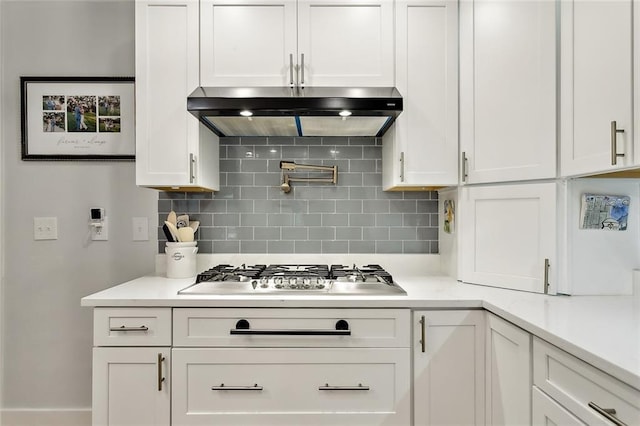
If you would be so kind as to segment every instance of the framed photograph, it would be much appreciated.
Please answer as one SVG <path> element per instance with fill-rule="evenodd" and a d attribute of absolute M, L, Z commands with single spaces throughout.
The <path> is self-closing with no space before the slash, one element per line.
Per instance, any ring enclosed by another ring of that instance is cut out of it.
<path fill-rule="evenodd" d="M 126 160 L 131 161 L 135 160 L 135 119 L 134 100 L 135 94 L 133 77 L 21 77 L 21 104 L 22 160 Z"/>

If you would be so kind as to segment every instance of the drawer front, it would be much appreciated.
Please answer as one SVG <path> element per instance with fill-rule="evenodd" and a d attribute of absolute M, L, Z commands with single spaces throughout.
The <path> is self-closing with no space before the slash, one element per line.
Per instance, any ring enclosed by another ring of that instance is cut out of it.
<path fill-rule="evenodd" d="M 640 392 L 579 359 L 542 340 L 534 338 L 534 384 L 589 425 L 609 425 L 613 424 L 595 408 L 589 407 L 590 403 L 605 409 L 616 409 L 615 417 L 627 425 L 640 425 Z"/>
<path fill-rule="evenodd" d="M 171 346 L 171 325 L 172 315 L 171 308 L 94 308 L 94 346 Z"/>
<path fill-rule="evenodd" d="M 376 309 L 240 309 L 176 308 L 174 312 L 174 346 L 257 347 L 410 347 L 410 310 Z M 347 330 L 336 330 L 336 328 L 347 328 Z"/>
<path fill-rule="evenodd" d="M 555 401 L 534 386 L 532 392 L 532 425 L 551 425 L 574 426 L 584 426 L 585 424 L 579 420 Z"/>
<path fill-rule="evenodd" d="M 387 348 L 374 351 L 362 349 L 319 349 L 305 348 L 297 349 L 237 348 L 177 348 L 172 351 L 172 423 L 182 425 L 209 425 L 213 424 L 250 426 L 255 425 L 410 425 L 410 349 Z"/>

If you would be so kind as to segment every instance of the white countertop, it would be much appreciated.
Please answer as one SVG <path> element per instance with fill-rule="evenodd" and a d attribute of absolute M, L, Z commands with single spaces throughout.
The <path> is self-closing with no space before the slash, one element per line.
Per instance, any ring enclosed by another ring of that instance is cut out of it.
<path fill-rule="evenodd" d="M 177 291 L 193 283 L 195 279 L 169 279 L 157 276 L 142 277 L 83 298 L 81 304 L 90 307 L 270 307 L 291 308 L 295 307 L 336 308 L 404 308 L 422 309 L 484 308 L 597 367 L 637 389 L 640 389 L 640 296 L 550 296 L 460 283 L 448 277 L 422 275 L 418 276 L 399 276 L 396 272 L 394 280 L 408 292 L 407 296 L 281 296 L 230 295 L 225 296 L 177 295 Z"/>

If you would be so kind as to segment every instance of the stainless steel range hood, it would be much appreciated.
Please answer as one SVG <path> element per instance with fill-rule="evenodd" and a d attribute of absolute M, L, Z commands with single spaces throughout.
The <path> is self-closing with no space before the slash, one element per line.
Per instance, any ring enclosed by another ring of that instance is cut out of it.
<path fill-rule="evenodd" d="M 286 87 L 221 88 L 217 87 L 199 87 L 188 97 L 187 104 L 188 110 L 204 124 L 219 136 L 382 136 L 401 112 L 403 107 L 403 100 L 397 89 L 390 87 L 347 88 L 325 87 L 290 88 Z"/>

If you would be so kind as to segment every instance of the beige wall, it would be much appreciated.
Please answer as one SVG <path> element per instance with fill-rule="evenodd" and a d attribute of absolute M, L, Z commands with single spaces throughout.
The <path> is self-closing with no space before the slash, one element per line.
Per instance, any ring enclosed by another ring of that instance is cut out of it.
<path fill-rule="evenodd" d="M 1 354 L 4 370 L 2 382 L 2 407 L 4 411 L 41 409 L 64 410 L 88 409 L 91 404 L 92 311 L 80 306 L 80 297 L 153 271 L 157 239 L 155 233 L 157 222 L 157 192 L 135 187 L 135 165 L 131 162 L 27 162 L 20 160 L 20 117 L 19 76 L 134 76 L 134 0 L 45 0 L 39 1 L 5 0 L 0 3 L 2 80 L 1 131 L 2 212 L 0 233 L 5 242 L 3 295 L 0 320 L 3 325 Z M 105 207 L 109 220 L 109 242 L 93 242 L 89 240 L 88 214 L 91 206 Z M 59 240 L 33 241 L 33 218 L 37 216 L 57 216 Z M 151 241 L 132 242 L 132 217 L 149 217 Z"/>

